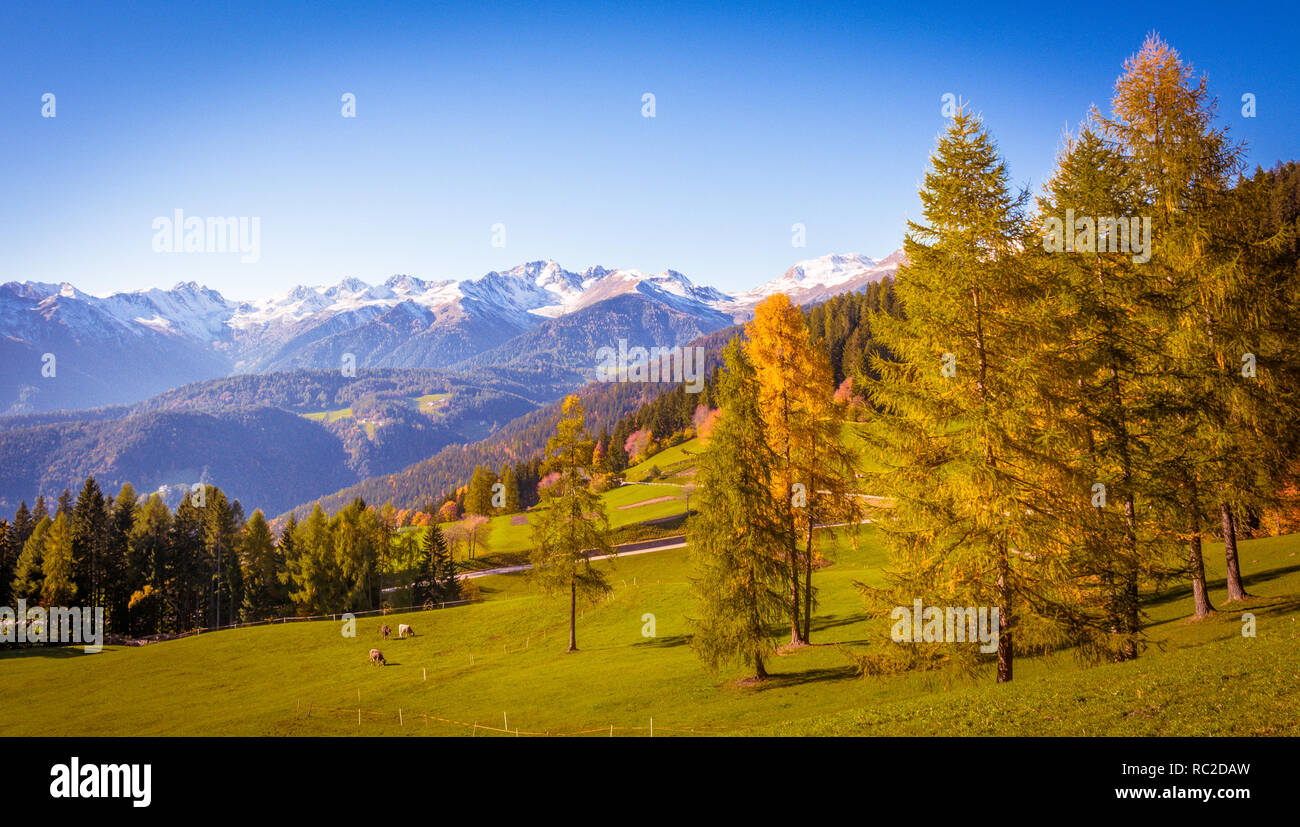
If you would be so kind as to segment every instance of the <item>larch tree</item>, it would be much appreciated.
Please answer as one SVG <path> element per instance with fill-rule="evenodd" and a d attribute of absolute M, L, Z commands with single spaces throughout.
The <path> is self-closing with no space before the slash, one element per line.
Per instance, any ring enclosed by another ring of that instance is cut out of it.
<path fill-rule="evenodd" d="M 45 607 L 67 606 L 76 598 L 78 591 L 73 574 L 73 540 L 70 522 L 71 513 L 70 509 L 58 512 L 45 537 L 45 544 L 42 562 L 43 579 L 41 591 L 41 602 Z"/>
<path fill-rule="evenodd" d="M 1051 367 L 1042 357 L 1050 319 L 1054 313 L 1022 252 L 1030 243 L 1022 206 L 1028 196 L 1010 192 L 1006 167 L 980 121 L 962 109 L 939 140 L 920 193 L 925 223 L 909 222 L 905 243 L 906 265 L 899 269 L 895 289 L 904 315 L 873 314 L 871 325 L 885 349 L 871 358 L 876 379 L 866 384 L 877 410 L 864 429 L 875 466 L 865 474 L 865 488 L 892 497 L 892 507 L 879 509 L 876 518 L 896 557 L 888 601 L 923 597 L 939 605 L 980 605 L 998 608 L 997 681 L 1012 680 L 1016 633 L 1050 634 L 1051 609 L 1069 604 L 1063 567 L 1059 567 L 1037 480 L 1041 457 L 1033 447 L 1044 412 L 1035 387 Z"/>
<path fill-rule="evenodd" d="M 280 550 L 276 546 L 269 526 L 261 510 L 254 510 L 239 541 L 239 556 L 244 577 L 242 616 L 246 619 L 265 619 L 282 610 L 287 602 L 287 590 L 285 584 L 285 562 Z"/>
<path fill-rule="evenodd" d="M 1162 441 L 1182 448 L 1167 466 L 1167 475 L 1178 485 L 1196 618 L 1211 614 L 1202 553 L 1202 537 L 1211 524 L 1210 513 L 1219 514 L 1225 482 L 1232 477 L 1224 464 L 1236 462 L 1230 430 L 1219 418 L 1241 377 L 1236 375 L 1243 346 L 1252 338 L 1249 332 L 1234 328 L 1249 312 L 1232 301 L 1243 297 L 1236 270 L 1214 255 L 1214 237 L 1222 232 L 1217 204 L 1224 198 L 1229 180 L 1239 167 L 1241 150 L 1229 142 L 1225 128 L 1212 127 L 1215 107 L 1205 77 L 1196 78 L 1193 71 L 1165 41 L 1153 33 L 1126 63 L 1112 98 L 1112 116 L 1101 123 L 1135 174 L 1152 221 L 1148 263 L 1170 287 L 1168 352 L 1162 377 L 1168 400 L 1166 415 L 1159 420 Z"/>
<path fill-rule="evenodd" d="M 691 647 L 713 671 L 730 662 L 739 662 L 752 669 L 754 680 L 766 678 L 765 658 L 773 649 L 771 628 L 789 608 L 786 595 L 788 545 L 783 519 L 772 496 L 772 479 L 778 468 L 778 459 L 767 437 L 759 404 L 757 376 L 737 339 L 733 338 L 725 351 L 725 367 L 718 390 L 721 409 L 698 465 L 694 515 L 689 522 L 690 557 L 692 562 L 691 590 L 694 598 Z"/>
<path fill-rule="evenodd" d="M 611 591 L 605 573 L 590 562 L 591 554 L 614 552 L 608 540 L 609 522 L 602 499 L 592 490 L 589 465 L 593 447 L 584 430 L 583 404 L 575 394 L 564 400 L 556 434 L 549 439 L 546 450 L 548 472 L 555 474 L 555 481 L 543 490 L 536 517 L 533 521 L 530 577 L 547 595 L 567 592 L 569 599 L 569 639 L 567 652 L 577 652 L 576 637 L 577 604 L 580 595 L 591 600 L 601 597 Z"/>
<path fill-rule="evenodd" d="M 47 514 L 36 522 L 24 544 L 15 566 L 15 573 L 11 589 L 13 600 L 24 599 L 31 607 L 41 602 L 44 582 L 43 563 L 46 544 L 46 537 L 52 522 Z"/>
<path fill-rule="evenodd" d="M 1167 574 L 1172 535 L 1162 530 L 1162 489 L 1158 471 L 1164 461 L 1164 442 L 1156 438 L 1151 424 L 1162 415 L 1163 397 L 1154 381 L 1163 362 L 1167 335 L 1166 289 L 1152 268 L 1143 267 L 1120 240 L 1128 238 L 1141 203 L 1139 188 L 1123 156 L 1102 137 L 1092 122 L 1066 143 L 1039 203 L 1039 228 L 1047 247 L 1051 239 L 1049 229 L 1076 231 L 1075 221 L 1084 221 L 1073 249 L 1041 253 L 1034 247 L 1035 263 L 1059 301 L 1051 339 L 1056 352 L 1043 355 L 1054 367 L 1037 385 L 1051 415 L 1043 430 L 1059 437 L 1047 448 L 1057 462 L 1044 470 L 1045 490 L 1057 496 L 1053 509 L 1061 538 L 1071 545 L 1072 565 L 1081 582 L 1094 584 L 1104 605 L 1096 617 L 1079 611 L 1075 621 L 1095 624 L 1092 652 L 1113 660 L 1136 658 L 1143 634 L 1138 585 L 1143 576 Z M 1108 216 L 1126 224 L 1105 223 Z"/>
<path fill-rule="evenodd" d="M 802 312 L 785 295 L 777 293 L 760 302 L 750 323 L 746 325 L 746 353 L 756 379 L 759 409 L 778 464 L 772 476 L 772 496 L 778 504 L 784 533 L 785 563 L 789 583 L 787 604 L 792 647 L 808 643 L 808 618 L 812 605 L 812 547 L 819 486 L 836 466 L 827 462 L 830 448 L 838 442 L 838 425 L 830 416 L 833 381 L 828 355 L 812 341 Z"/>

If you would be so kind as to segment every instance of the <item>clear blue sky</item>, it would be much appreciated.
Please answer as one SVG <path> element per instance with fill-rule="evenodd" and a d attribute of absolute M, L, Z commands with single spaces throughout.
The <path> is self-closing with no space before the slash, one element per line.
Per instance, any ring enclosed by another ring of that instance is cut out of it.
<path fill-rule="evenodd" d="M 1046 3 L 998 8 L 979 2 L 909 9 L 909 4 L 565 5 L 521 4 L 109 3 L 4 3 L 0 8 L 0 257 L 0 280 L 70 281 L 93 293 L 201 281 L 236 299 L 354 276 L 374 283 L 398 272 L 433 278 L 467 278 L 529 260 L 553 258 L 572 270 L 597 264 L 653 271 L 672 268 L 724 289 L 740 289 L 777 276 L 798 259 L 851 250 L 880 258 L 900 245 L 906 215 L 919 214 L 916 189 L 943 121 L 940 96 L 957 93 L 985 117 L 1019 184 L 1036 188 L 1050 171 L 1064 129 L 1074 127 L 1092 102 L 1105 107 L 1124 60 L 1156 29 L 1208 78 L 1234 136 L 1249 142 L 1251 166 L 1300 156 L 1296 4 Z M 261 217 L 261 260 L 241 265 L 237 255 L 170 255 L 153 253 L 151 222 L 179 207 L 189 215 Z M 1240 117 L 1242 93 L 1257 95 L 1257 118 Z M 357 118 L 339 115 L 344 92 L 357 95 Z M 807 226 L 807 248 L 792 249 L 790 226 Z M 41 118 L 41 95 L 56 94 L 56 118 Z M 656 94 L 656 118 L 641 117 L 641 95 Z M 506 247 L 492 247 L 490 226 L 506 224 Z"/>

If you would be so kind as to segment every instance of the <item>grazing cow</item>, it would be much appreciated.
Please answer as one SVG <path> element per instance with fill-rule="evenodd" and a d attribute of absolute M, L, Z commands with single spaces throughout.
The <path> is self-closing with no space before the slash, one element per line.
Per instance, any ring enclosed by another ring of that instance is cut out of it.
<path fill-rule="evenodd" d="M 371 649 L 369 655 L 370 662 L 373 664 L 386 666 L 386 661 L 381 652 L 377 649 Z"/>
<path fill-rule="evenodd" d="M 390 627 L 386 625 L 381 625 L 379 630 L 381 635 L 384 639 L 387 639 L 391 631 Z"/>
<path fill-rule="evenodd" d="M 413 629 L 407 624 L 399 624 L 399 631 L 398 629 L 399 638 L 405 638 L 408 634 L 411 636 L 415 636 Z"/>

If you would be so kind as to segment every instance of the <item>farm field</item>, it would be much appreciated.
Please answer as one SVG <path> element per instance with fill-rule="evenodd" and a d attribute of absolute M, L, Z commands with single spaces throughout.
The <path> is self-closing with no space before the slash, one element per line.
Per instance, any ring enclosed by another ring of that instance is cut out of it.
<path fill-rule="evenodd" d="M 771 658 L 772 679 L 759 687 L 737 685 L 738 673 L 709 674 L 688 646 L 689 591 L 686 549 L 658 552 L 615 561 L 610 599 L 584 609 L 578 624 L 579 653 L 567 654 L 564 606 L 530 591 L 523 574 L 480 577 L 484 601 L 470 606 L 388 616 L 386 624 L 410 623 L 418 637 L 379 642 L 377 617 L 358 619 L 356 638 L 344 637 L 337 621 L 302 622 L 225 631 L 137 648 L 109 647 L 96 656 L 73 649 L 28 649 L 0 653 L 0 735 L 435 735 L 580 734 L 648 735 L 652 717 L 655 736 L 686 734 L 1026 735 L 1079 734 L 1125 735 L 1300 734 L 1300 535 L 1250 540 L 1240 546 L 1248 588 L 1257 598 L 1229 612 L 1224 606 L 1222 546 L 1206 544 L 1212 600 L 1221 611 L 1208 621 L 1189 623 L 1190 599 L 1182 585 L 1148 599 L 1150 646 L 1136 662 L 1090 666 L 1067 654 L 1019 658 L 1014 682 L 997 687 L 990 669 L 976 677 L 938 672 L 891 677 L 859 677 L 847 655 L 889 630 L 869 626 L 853 582 L 878 582 L 885 560 L 874 528 L 859 528 L 856 551 L 843 535 L 824 545 L 832 564 L 814 575 L 822 603 L 814 621 L 813 646 Z M 1242 637 L 1241 611 L 1257 615 L 1257 637 Z M 370 647 L 381 647 L 390 664 L 382 669 L 366 662 Z M 654 615 L 654 637 L 642 636 L 648 614 Z"/>

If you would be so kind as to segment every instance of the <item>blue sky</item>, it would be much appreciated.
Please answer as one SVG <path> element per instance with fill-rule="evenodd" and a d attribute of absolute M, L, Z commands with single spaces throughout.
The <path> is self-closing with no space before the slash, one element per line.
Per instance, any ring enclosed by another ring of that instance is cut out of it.
<path fill-rule="evenodd" d="M 943 122 L 940 98 L 949 91 L 970 102 L 997 138 L 1017 184 L 1036 188 L 1050 172 L 1063 134 L 1095 103 L 1105 108 L 1124 59 L 1155 29 L 1207 76 L 1232 135 L 1248 142 L 1250 166 L 1300 156 L 1300 81 L 1295 70 L 1296 4 L 1102 4 L 1104 16 L 1067 2 L 1020 6 L 871 4 L 474 4 L 6 3 L 0 6 L 0 178 L 4 183 L 0 210 L 1 280 L 69 281 L 94 293 L 201 281 L 236 299 L 354 276 L 373 283 L 399 272 L 427 278 L 466 278 L 546 257 L 574 270 L 597 264 L 656 272 L 669 267 L 722 289 L 741 289 L 775 277 L 799 259 L 852 250 L 881 258 L 901 244 L 905 216 L 919 214 L 917 186 Z M 155 254 L 151 222 L 177 208 L 192 216 L 258 216 L 261 223 L 261 260 L 241 265 L 238 254 Z M 1241 118 L 1241 94 L 1256 94 L 1257 117 Z M 791 224 L 805 224 L 807 247 L 791 247 Z M 357 118 L 341 117 L 343 93 L 355 93 Z M 56 94 L 56 118 L 41 118 L 41 97 Z M 656 95 L 656 118 L 642 118 L 642 94 Z M 491 226 L 505 224 L 505 247 L 493 247 Z"/>

